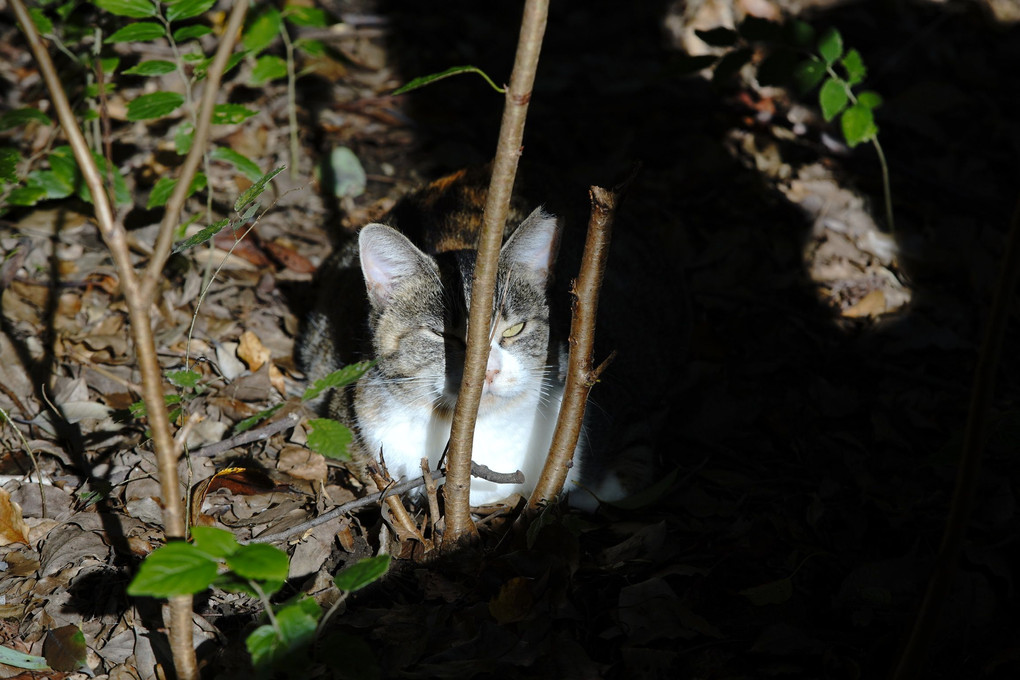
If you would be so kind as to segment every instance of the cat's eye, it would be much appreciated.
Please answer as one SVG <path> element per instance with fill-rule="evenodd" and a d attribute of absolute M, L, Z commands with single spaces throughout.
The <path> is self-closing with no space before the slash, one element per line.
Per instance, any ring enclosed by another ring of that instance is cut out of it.
<path fill-rule="evenodd" d="M 502 332 L 502 337 L 506 338 L 510 338 L 520 334 L 524 328 L 525 324 L 524 322 L 520 322 L 508 328 Z"/>

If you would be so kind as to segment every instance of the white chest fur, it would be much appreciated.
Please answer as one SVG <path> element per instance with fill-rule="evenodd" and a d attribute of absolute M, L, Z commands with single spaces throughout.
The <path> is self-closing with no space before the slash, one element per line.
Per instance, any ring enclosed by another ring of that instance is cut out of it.
<path fill-rule="evenodd" d="M 523 471 L 526 480 L 524 484 L 500 484 L 472 477 L 470 499 L 471 505 L 481 505 L 498 501 L 516 492 L 526 496 L 533 489 L 542 470 L 555 426 L 562 398 L 562 388 L 553 383 L 546 386 L 546 397 L 540 401 L 538 392 L 515 404 L 514 408 L 482 413 L 476 422 L 472 457 L 475 462 L 486 466 L 496 472 Z M 376 455 L 381 450 L 391 477 L 396 480 L 420 476 L 420 459 L 427 455 L 431 470 L 436 468 L 449 438 L 451 423 L 450 416 L 439 411 L 403 408 L 395 402 L 383 407 L 374 427 L 362 428 L 362 439 L 371 452 Z M 570 478 L 576 477 L 576 462 Z"/>

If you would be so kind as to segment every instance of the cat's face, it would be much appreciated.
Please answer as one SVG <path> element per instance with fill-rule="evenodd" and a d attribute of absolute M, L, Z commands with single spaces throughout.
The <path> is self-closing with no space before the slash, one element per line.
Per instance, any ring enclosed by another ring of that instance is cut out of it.
<path fill-rule="evenodd" d="M 391 395 L 409 407 L 452 409 L 460 386 L 475 254 L 467 250 L 428 256 L 397 231 L 381 224 L 367 225 L 359 235 L 360 258 L 371 306 L 370 323 L 378 369 Z M 549 343 L 548 279 L 556 246 L 557 231 L 555 219 L 538 209 L 521 224 L 500 251 L 490 348 L 480 413 L 509 408 L 539 394 L 546 366 Z"/>

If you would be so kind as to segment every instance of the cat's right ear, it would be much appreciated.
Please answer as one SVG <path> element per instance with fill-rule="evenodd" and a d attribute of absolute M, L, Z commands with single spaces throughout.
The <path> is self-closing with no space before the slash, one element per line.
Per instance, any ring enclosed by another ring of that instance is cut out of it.
<path fill-rule="evenodd" d="M 435 276 L 431 260 L 408 240 L 405 236 L 390 227 L 380 224 L 369 224 L 359 232 L 359 249 L 361 266 L 365 278 L 368 295 L 372 306 L 378 309 L 386 306 L 393 298 L 395 291 L 403 280 L 418 275 Z"/>

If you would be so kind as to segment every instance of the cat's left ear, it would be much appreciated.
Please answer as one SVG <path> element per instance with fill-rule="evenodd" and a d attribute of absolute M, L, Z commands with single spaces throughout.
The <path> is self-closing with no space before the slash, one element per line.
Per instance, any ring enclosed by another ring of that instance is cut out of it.
<path fill-rule="evenodd" d="M 501 249 L 500 258 L 501 262 L 511 267 L 513 271 L 523 273 L 542 285 L 548 282 L 551 269 L 555 260 L 559 237 L 559 231 L 556 217 L 546 212 L 540 207 L 535 210 L 521 223 Z"/>

